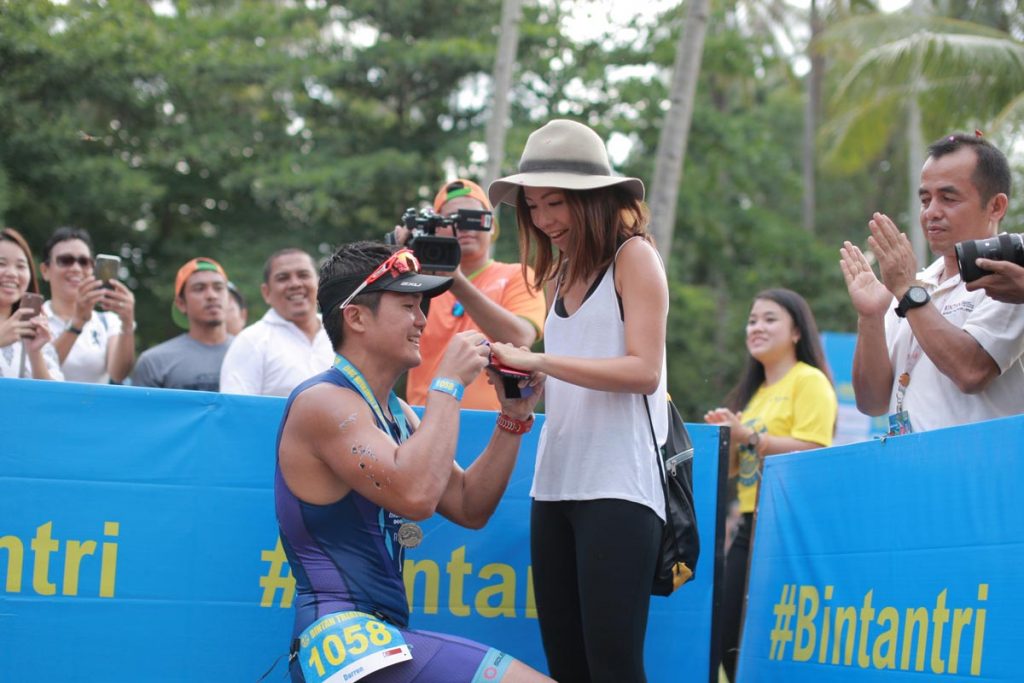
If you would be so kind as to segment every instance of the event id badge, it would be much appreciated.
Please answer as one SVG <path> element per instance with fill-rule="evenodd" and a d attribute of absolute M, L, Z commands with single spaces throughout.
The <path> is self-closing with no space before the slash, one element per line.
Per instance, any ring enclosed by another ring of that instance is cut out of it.
<path fill-rule="evenodd" d="M 413 659 L 410 650 L 399 630 L 369 614 L 353 611 L 328 614 L 313 623 L 301 633 L 299 655 L 301 669 L 307 683 L 352 683 L 389 666 Z"/>
<path fill-rule="evenodd" d="M 889 429 L 888 436 L 894 436 L 903 435 L 913 433 L 908 411 L 903 410 L 889 415 Z"/>

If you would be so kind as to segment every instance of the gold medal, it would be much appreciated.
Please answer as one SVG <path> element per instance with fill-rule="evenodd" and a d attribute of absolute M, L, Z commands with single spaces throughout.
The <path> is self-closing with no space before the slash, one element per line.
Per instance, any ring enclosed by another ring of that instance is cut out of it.
<path fill-rule="evenodd" d="M 406 522 L 400 525 L 397 534 L 399 544 L 405 548 L 415 548 L 422 542 L 423 536 L 423 531 L 419 525 L 411 522 Z"/>

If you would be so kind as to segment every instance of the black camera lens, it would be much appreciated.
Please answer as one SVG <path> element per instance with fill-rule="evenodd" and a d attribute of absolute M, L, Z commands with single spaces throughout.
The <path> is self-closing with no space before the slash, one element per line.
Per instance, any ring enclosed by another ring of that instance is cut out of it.
<path fill-rule="evenodd" d="M 994 237 L 978 240 L 969 240 L 961 242 L 955 245 L 955 250 L 961 277 L 964 282 L 971 282 L 991 272 L 978 267 L 975 262 L 977 258 L 985 258 L 991 260 L 1009 261 L 1024 267 L 1024 240 L 1020 234 L 1002 233 Z"/>

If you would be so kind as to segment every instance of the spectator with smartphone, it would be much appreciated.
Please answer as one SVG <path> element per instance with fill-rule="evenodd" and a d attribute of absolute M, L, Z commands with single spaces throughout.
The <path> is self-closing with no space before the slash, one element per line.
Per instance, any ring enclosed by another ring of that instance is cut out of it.
<path fill-rule="evenodd" d="M 52 336 L 46 316 L 41 313 L 42 302 L 32 253 L 24 237 L 13 228 L 3 228 L 0 232 L 0 377 L 63 380 L 57 354 L 51 343 Z"/>
<path fill-rule="evenodd" d="M 233 338 L 226 332 L 225 311 L 227 303 L 227 275 L 219 263 L 207 257 L 197 257 L 188 261 L 179 269 L 175 280 L 172 320 L 187 331 L 142 353 L 129 380 L 135 386 L 209 391 L 218 392 L 222 361 Z"/>
<path fill-rule="evenodd" d="M 301 249 L 289 248 L 275 252 L 266 260 L 261 294 L 270 308 L 261 319 L 240 333 L 226 354 L 221 370 L 220 390 L 227 393 L 278 396 L 287 397 L 299 383 L 331 366 L 334 352 L 317 312 L 317 296 L 318 286 L 316 268 L 311 256 Z"/>
<path fill-rule="evenodd" d="M 132 292 L 116 276 L 118 257 L 105 257 L 111 265 L 109 278 L 101 280 L 95 270 L 94 250 L 90 235 L 85 229 L 64 226 L 54 231 L 44 247 L 41 275 L 50 284 L 51 298 L 43 308 L 53 332 L 55 348 L 66 380 L 102 384 L 123 382 L 134 366 L 136 354 L 134 327 L 135 300 Z"/>
<path fill-rule="evenodd" d="M 468 330 L 480 330 L 489 340 L 529 347 L 540 337 L 546 311 L 544 293 L 529 285 L 533 269 L 523 269 L 520 264 L 496 262 L 491 255 L 492 242 L 498 235 L 497 223 L 492 230 L 454 230 L 448 227 L 438 228 L 436 235 L 457 238 L 461 251 L 460 266 L 451 274 L 453 281 L 451 289 L 430 301 L 426 327 L 420 342 L 423 363 L 409 371 L 407 383 L 407 400 L 413 405 L 424 405 L 432 379 L 448 344 L 455 335 Z M 433 209 L 444 217 L 461 209 L 494 211 L 492 205 L 483 189 L 469 179 L 458 179 L 444 184 L 435 196 Z M 493 388 L 488 385 L 486 376 L 481 374 L 467 387 L 462 403 L 464 408 L 498 410 L 500 406 Z"/>

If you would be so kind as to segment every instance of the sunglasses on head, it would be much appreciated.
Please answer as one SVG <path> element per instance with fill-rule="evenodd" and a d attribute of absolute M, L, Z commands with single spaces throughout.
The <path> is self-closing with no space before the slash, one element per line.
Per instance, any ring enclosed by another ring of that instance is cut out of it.
<path fill-rule="evenodd" d="M 393 254 L 376 268 L 371 274 L 367 276 L 359 286 L 339 305 L 339 309 L 343 309 L 368 286 L 389 272 L 393 278 L 408 272 L 420 273 L 420 263 L 412 251 L 407 248 L 403 248 Z"/>
<path fill-rule="evenodd" d="M 64 268 L 68 268 L 77 263 L 81 268 L 86 269 L 93 267 L 93 258 L 86 256 L 78 256 L 78 257 L 68 254 L 63 254 L 54 257 L 54 263 L 58 266 Z"/>

